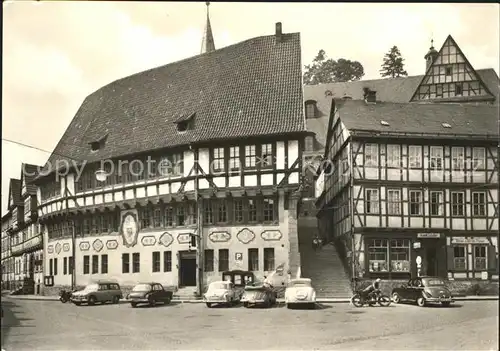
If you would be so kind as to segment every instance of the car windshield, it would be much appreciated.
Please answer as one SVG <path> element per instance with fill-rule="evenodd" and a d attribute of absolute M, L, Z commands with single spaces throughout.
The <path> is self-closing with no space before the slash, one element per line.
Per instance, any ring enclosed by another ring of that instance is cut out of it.
<path fill-rule="evenodd" d="M 428 287 L 435 286 L 441 286 L 445 285 L 444 281 L 442 279 L 436 278 L 433 278 L 429 279 L 422 279 L 423 284 Z"/>
<path fill-rule="evenodd" d="M 216 282 L 218 283 L 214 283 L 210 284 L 210 285 L 209 289 L 213 290 L 222 289 L 228 289 L 228 284 L 226 283 L 220 282 Z"/>
<path fill-rule="evenodd" d="M 91 285 L 87 285 L 84 290 L 85 291 L 89 292 L 90 291 L 97 291 L 98 289 L 98 284 L 89 284 Z"/>
<path fill-rule="evenodd" d="M 139 284 L 135 286 L 132 291 L 137 292 L 150 291 L 151 289 L 151 285 L 147 284 Z"/>

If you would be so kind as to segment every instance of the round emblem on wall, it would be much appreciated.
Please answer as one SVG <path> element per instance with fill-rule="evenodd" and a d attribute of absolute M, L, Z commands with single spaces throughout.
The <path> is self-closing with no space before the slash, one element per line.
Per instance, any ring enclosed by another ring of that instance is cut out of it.
<path fill-rule="evenodd" d="M 106 242 L 106 246 L 108 250 L 113 250 L 117 248 L 118 246 L 118 241 L 116 240 L 109 240 Z"/>
<path fill-rule="evenodd" d="M 155 245 L 156 241 L 156 238 L 153 236 L 144 236 L 143 238 L 142 236 L 141 242 L 143 246 L 151 246 Z"/>
<path fill-rule="evenodd" d="M 160 237 L 158 241 L 159 244 L 164 246 L 167 247 L 171 245 L 173 241 L 173 238 L 171 234 L 167 232 L 164 232 Z"/>
<path fill-rule="evenodd" d="M 127 247 L 134 247 L 137 243 L 137 238 L 139 230 L 137 221 L 137 217 L 135 213 L 130 210 L 123 215 L 122 220 L 121 229 L 121 233 L 123 240 L 123 244 Z"/>
<path fill-rule="evenodd" d="M 57 243 L 55 246 L 55 250 L 58 255 L 61 251 L 62 249 L 62 247 L 61 243 Z"/>
<path fill-rule="evenodd" d="M 64 245 L 63 243 L 63 251 L 66 252 L 70 251 L 70 247 L 69 243 L 65 243 Z"/>
<path fill-rule="evenodd" d="M 255 239 L 255 235 L 252 231 L 247 228 L 245 228 L 241 230 L 236 236 L 239 241 L 244 244 L 248 244 L 249 243 Z"/>
<path fill-rule="evenodd" d="M 96 239 L 96 241 L 95 239 L 92 245 L 95 251 L 99 252 L 103 249 L 104 245 L 102 241 L 100 239 Z"/>

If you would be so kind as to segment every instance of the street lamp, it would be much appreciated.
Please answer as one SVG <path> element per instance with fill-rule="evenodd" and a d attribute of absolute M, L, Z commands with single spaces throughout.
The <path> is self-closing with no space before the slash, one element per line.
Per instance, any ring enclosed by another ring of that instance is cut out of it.
<path fill-rule="evenodd" d="M 76 287 L 76 243 L 75 221 L 73 219 L 72 228 L 72 257 L 71 261 L 72 265 L 71 274 L 71 290 L 73 291 Z M 104 182 L 107 178 L 108 175 L 106 171 L 102 169 L 98 169 L 95 173 L 96 180 L 99 182 Z M 67 216 L 69 216 L 69 212 L 68 199 L 67 192 L 66 195 L 66 210 Z M 75 198 L 74 204 L 78 210 L 79 206 Z M 67 183 L 66 186 L 67 188 Z"/>

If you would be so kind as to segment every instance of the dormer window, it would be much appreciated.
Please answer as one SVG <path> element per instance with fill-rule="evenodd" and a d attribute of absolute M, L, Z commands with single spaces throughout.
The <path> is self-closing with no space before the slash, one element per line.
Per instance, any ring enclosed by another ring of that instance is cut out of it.
<path fill-rule="evenodd" d="M 92 152 L 96 152 L 101 149 L 104 148 L 107 138 L 107 135 L 96 141 L 90 142 L 90 147 Z"/>
<path fill-rule="evenodd" d="M 309 100 L 305 102 L 305 109 L 306 119 L 313 118 L 317 117 L 316 116 L 316 101 L 312 100 Z"/>
<path fill-rule="evenodd" d="M 182 133 L 193 128 L 195 113 L 187 113 L 189 114 L 184 114 L 177 118 L 174 122 L 176 124 L 177 132 Z"/>
<path fill-rule="evenodd" d="M 452 66 L 447 66 L 445 69 L 445 75 L 447 76 L 451 76 L 452 74 Z"/>

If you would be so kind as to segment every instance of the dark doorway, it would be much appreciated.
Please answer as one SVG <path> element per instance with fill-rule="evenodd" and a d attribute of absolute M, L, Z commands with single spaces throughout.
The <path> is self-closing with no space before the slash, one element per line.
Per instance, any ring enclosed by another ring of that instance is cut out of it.
<path fill-rule="evenodd" d="M 426 249 L 426 258 L 425 256 L 426 261 L 427 271 L 424 273 L 428 276 L 436 276 L 438 275 L 437 266 L 437 262 L 436 247 L 429 247 L 427 248 Z"/>
<path fill-rule="evenodd" d="M 197 267 L 196 260 L 196 252 L 180 252 L 179 259 L 180 260 L 179 265 L 179 286 L 181 287 L 192 286 L 196 286 Z"/>

